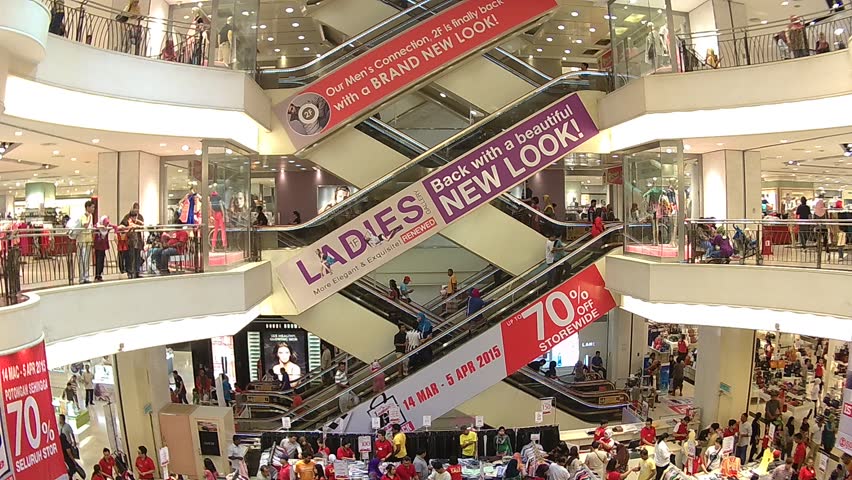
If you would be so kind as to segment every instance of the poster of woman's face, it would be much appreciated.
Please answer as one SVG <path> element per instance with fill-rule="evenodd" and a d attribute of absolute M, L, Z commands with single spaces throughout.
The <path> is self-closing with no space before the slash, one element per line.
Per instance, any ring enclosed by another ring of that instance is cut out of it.
<path fill-rule="evenodd" d="M 318 187 L 317 193 L 317 207 L 318 213 L 322 213 L 345 201 L 358 190 L 356 187 L 347 185 L 325 185 Z"/>
<path fill-rule="evenodd" d="M 279 380 L 283 379 L 282 371 L 286 372 L 292 385 L 297 384 L 299 379 L 307 373 L 307 336 L 304 331 L 296 332 L 268 332 L 263 335 L 264 355 L 264 373 L 271 369 L 273 373 Z"/>

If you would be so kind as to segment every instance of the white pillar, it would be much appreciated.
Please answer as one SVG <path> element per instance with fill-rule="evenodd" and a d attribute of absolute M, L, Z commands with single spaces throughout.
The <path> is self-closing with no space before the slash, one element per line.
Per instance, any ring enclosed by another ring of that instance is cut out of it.
<path fill-rule="evenodd" d="M 627 378 L 638 371 L 642 366 L 643 359 L 648 351 L 648 344 L 647 339 L 648 335 L 647 320 L 622 309 L 617 309 L 610 313 L 609 328 L 609 346 L 608 371 L 609 379 L 614 381 Z"/>
<path fill-rule="evenodd" d="M 760 153 L 728 150 L 722 150 L 701 155 L 702 173 L 703 217 L 712 217 L 720 219 L 761 219 L 761 178 Z"/>
<path fill-rule="evenodd" d="M 116 354 L 115 359 L 118 388 L 123 421 L 125 447 L 130 458 L 134 458 L 137 447 L 143 444 L 148 450 L 148 455 L 156 459 L 158 450 L 163 444 L 160 432 L 158 413 L 162 408 L 170 403 L 170 394 L 165 345 L 146 349 Z"/>
<path fill-rule="evenodd" d="M 118 223 L 134 202 L 140 202 L 140 212 L 144 217 L 146 224 L 160 224 L 160 158 L 144 152 L 133 151 L 131 152 L 108 152 L 100 153 L 98 159 L 98 179 L 99 215 L 108 215 L 113 223 Z"/>
<path fill-rule="evenodd" d="M 700 326 L 699 331 L 698 359 L 696 367 L 695 394 L 696 406 L 700 408 L 702 425 L 708 425 L 716 421 L 725 426 L 729 419 L 738 419 L 741 414 L 747 411 L 751 383 L 754 336 L 754 330 Z M 720 393 L 722 384 L 730 388 L 730 393 Z"/>

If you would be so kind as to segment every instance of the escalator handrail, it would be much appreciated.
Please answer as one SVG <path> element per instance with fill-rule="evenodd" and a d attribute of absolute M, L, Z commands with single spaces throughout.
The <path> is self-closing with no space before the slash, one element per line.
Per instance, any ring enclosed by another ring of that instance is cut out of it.
<path fill-rule="evenodd" d="M 620 404 L 602 405 L 589 403 L 584 400 L 577 397 L 571 393 L 571 388 L 561 382 L 548 378 L 545 376 L 532 371 L 529 368 L 525 367 L 520 369 L 517 373 L 521 374 L 528 378 L 544 385 L 562 395 L 572 399 L 585 407 L 597 410 L 604 410 L 619 409 L 630 404 L 628 403 Z"/>
<path fill-rule="evenodd" d="M 427 317 L 434 327 L 437 327 L 445 322 L 447 320 L 439 318 L 430 312 L 425 311 L 421 311 L 404 302 L 395 301 L 388 297 L 385 290 L 367 281 L 363 281 L 363 279 L 359 279 L 358 283 L 360 287 L 366 290 L 386 302 L 412 316 L 416 319 L 421 312 Z"/>
<path fill-rule="evenodd" d="M 463 282 L 463 286 L 459 287 L 458 291 L 451 295 L 445 298 L 440 295 L 427 302 L 423 307 L 430 310 L 438 306 L 444 302 L 449 302 L 468 292 L 469 288 L 464 285 L 475 285 L 486 278 L 493 275 L 496 271 L 500 270 L 499 267 L 490 264 L 478 272 L 466 278 Z"/>
<path fill-rule="evenodd" d="M 412 13 L 416 10 L 421 9 L 422 6 L 432 2 L 441 2 L 445 0 L 422 0 L 415 5 L 399 12 L 378 23 L 356 35 L 318 57 L 304 64 L 298 66 L 285 68 L 266 69 L 262 70 L 263 73 L 276 74 L 288 74 L 302 70 L 307 71 L 311 67 L 319 63 L 338 52 L 349 47 L 353 47 L 355 43 L 360 41 L 379 30 L 380 28 L 393 23 L 400 19 L 405 20 Z M 310 74 L 304 73 L 303 77 Z"/>
<path fill-rule="evenodd" d="M 379 186 L 384 184 L 402 172 L 419 163 L 460 139 L 476 130 L 482 125 L 495 119 L 526 101 L 550 88 L 567 81 L 570 77 L 576 77 L 581 72 L 569 72 L 525 94 L 438 144 L 417 157 L 404 163 L 375 181 L 371 184 L 352 195 L 345 201 L 340 203 L 311 219 L 298 225 L 289 225 L 269 226 L 257 228 L 259 232 L 270 231 L 293 231 L 323 223 L 354 203 Z"/>
<path fill-rule="evenodd" d="M 623 230 L 623 225 L 608 230 L 584 243 L 581 247 L 568 254 L 499 298 L 486 305 L 482 310 L 476 312 L 457 324 L 450 327 L 442 333 L 436 335 L 416 348 L 396 359 L 386 366 L 344 389 L 333 397 L 325 400 L 308 411 L 302 412 L 291 420 L 294 421 L 305 419 L 309 414 L 338 400 L 341 395 L 348 394 L 357 388 L 367 384 L 379 375 L 399 366 L 408 361 L 424 349 L 448 340 L 448 336 L 454 333 L 475 319 L 480 317 L 489 318 L 489 309 L 514 296 L 536 282 L 553 269 L 559 268 L 587 248 L 591 247 L 605 237 Z"/>

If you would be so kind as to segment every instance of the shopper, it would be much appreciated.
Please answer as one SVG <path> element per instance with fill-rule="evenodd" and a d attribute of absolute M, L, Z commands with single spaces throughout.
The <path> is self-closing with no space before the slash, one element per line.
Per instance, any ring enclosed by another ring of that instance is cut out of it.
<path fill-rule="evenodd" d="M 608 461 L 606 468 L 606 480 L 624 480 L 633 473 L 641 471 L 641 465 L 636 466 L 622 473 L 618 471 L 618 463 L 617 459 L 613 458 Z M 659 476 L 663 475 L 660 472 L 658 475 Z M 657 467 L 658 472 L 660 467 Z"/>
<path fill-rule="evenodd" d="M 69 236 L 76 241 L 78 260 L 78 271 L 81 285 L 91 283 L 89 273 L 92 257 L 94 220 L 93 216 L 94 208 L 94 202 L 91 200 L 87 200 L 84 205 L 84 211 L 81 215 L 70 228 Z"/>
<path fill-rule="evenodd" d="M 547 288 L 551 289 L 561 283 L 561 278 L 563 265 L 553 266 L 556 262 L 558 253 L 564 251 L 564 247 L 560 247 L 555 233 L 551 232 L 545 244 L 545 268 L 549 268 L 546 279 L 547 281 Z"/>
<path fill-rule="evenodd" d="M 293 225 L 298 225 L 302 223 L 301 216 L 299 212 L 294 210 L 292 213 L 290 224 Z"/>
<path fill-rule="evenodd" d="M 403 279 L 403 283 L 399 286 L 400 296 L 400 300 L 410 304 L 411 302 L 410 294 L 414 292 L 414 289 L 410 287 L 411 280 L 410 276 L 406 275 Z"/>
<path fill-rule="evenodd" d="M 139 274 L 141 265 L 141 252 L 144 245 L 141 232 L 144 227 L 144 218 L 139 212 L 139 202 L 134 202 L 129 212 L 125 215 L 120 223 L 126 233 L 127 245 L 125 268 L 127 272 L 128 278 L 139 278 Z"/>
<path fill-rule="evenodd" d="M 109 233 L 113 228 L 107 216 L 102 216 L 94 233 L 93 241 L 95 256 L 95 281 L 99 282 L 103 281 L 103 274 L 105 267 L 106 252 L 110 249 L 109 240 Z"/>
<path fill-rule="evenodd" d="M 398 327 L 399 331 L 395 334 L 394 339 L 395 358 L 398 360 L 404 356 L 406 352 L 406 329 L 405 324 L 399 323 Z M 397 367 L 397 372 L 399 377 L 404 376 L 405 369 L 404 362 L 400 361 Z"/>
<path fill-rule="evenodd" d="M 331 349 L 327 344 L 323 344 L 322 348 L 320 368 L 322 372 L 327 372 L 323 374 L 323 384 L 326 385 L 330 384 L 333 378 L 333 374 L 330 370 L 332 366 L 333 357 L 332 354 Z"/>
<path fill-rule="evenodd" d="M 605 366 L 604 368 L 604 363 L 600 351 L 596 351 L 590 362 L 592 371 L 600 374 L 605 379 L 607 375 Z"/>
<path fill-rule="evenodd" d="M 722 452 L 722 445 L 723 441 L 721 437 L 716 437 L 714 443 L 707 448 L 704 454 L 704 464 L 707 470 L 712 472 L 720 469 L 723 455 Z"/>
<path fill-rule="evenodd" d="M 429 474 L 429 465 L 426 460 L 427 452 L 425 447 L 419 447 L 418 452 L 415 457 L 413 463 L 418 476 L 417 477 L 418 480 L 426 480 Z"/>
<path fill-rule="evenodd" d="M 558 378 L 557 371 L 557 362 L 555 361 L 550 361 L 548 365 L 548 369 L 544 372 L 545 377 L 550 379 L 554 379 L 554 380 Z"/>
<path fill-rule="evenodd" d="M 507 463 L 506 469 L 504 470 L 503 479 L 506 480 L 520 480 L 522 477 L 521 472 L 519 468 L 519 463 L 517 459 L 513 458 Z"/>
<path fill-rule="evenodd" d="M 103 473 L 99 464 L 94 464 L 93 469 L 91 480 L 112 480 L 111 477 L 107 476 L 104 472 Z"/>
<path fill-rule="evenodd" d="M 90 405 L 94 406 L 94 375 L 90 370 L 90 366 L 86 365 L 84 368 L 84 372 L 81 373 L 81 380 L 85 390 L 85 406 L 87 407 Z"/>
<path fill-rule="evenodd" d="M 803 466 L 807 457 L 807 448 L 804 437 L 802 433 L 796 433 L 793 437 L 795 443 L 795 447 L 793 455 L 793 466 L 794 470 L 798 470 L 802 466 Z"/>
<path fill-rule="evenodd" d="M 550 464 L 548 469 L 547 480 L 571 480 L 572 476 L 568 468 L 565 467 L 565 463 L 568 458 L 560 458 L 558 459 L 554 459 Z"/>
<path fill-rule="evenodd" d="M 280 443 L 280 447 L 284 449 L 286 453 L 288 458 L 293 459 L 300 458 L 302 454 L 301 447 L 298 442 L 296 435 L 289 435 L 283 439 Z"/>
<path fill-rule="evenodd" d="M 656 465 L 654 461 L 650 456 L 647 448 L 639 448 L 640 459 L 638 480 L 653 480 L 656 476 Z"/>
<path fill-rule="evenodd" d="M 662 478 L 663 474 L 670 464 L 671 460 L 671 452 L 665 441 L 668 437 L 668 433 L 662 433 L 654 449 L 654 459 L 656 470 L 655 480 L 659 480 Z"/>
<path fill-rule="evenodd" d="M 300 461 L 296 463 L 294 467 L 296 480 L 314 480 L 316 476 L 316 465 L 313 461 L 312 453 L 306 453 Z"/>
<path fill-rule="evenodd" d="M 591 446 L 592 450 L 586 455 L 585 464 L 591 471 L 597 475 L 599 479 L 604 479 L 604 472 L 608 454 L 600 449 L 600 442 L 594 440 Z"/>
<path fill-rule="evenodd" d="M 771 476 L 771 480 L 792 480 L 793 472 L 793 459 L 788 457 L 784 464 L 780 465 L 773 470 Z"/>
<path fill-rule="evenodd" d="M 63 414 L 59 414 L 59 426 L 60 434 L 65 435 L 69 443 L 73 449 L 76 449 L 77 444 L 76 437 L 73 430 L 72 426 L 66 422 L 66 416 Z"/>
<path fill-rule="evenodd" d="M 147 454 L 147 448 L 144 446 L 139 446 L 137 458 L 135 460 L 135 465 L 139 480 L 153 480 L 156 472 L 156 468 L 153 460 Z"/>
<path fill-rule="evenodd" d="M 473 288 L 468 299 L 467 310 L 467 316 L 470 317 L 476 316 L 470 320 L 476 327 L 483 319 L 482 314 L 475 315 L 483 309 L 487 302 L 482 299 L 480 291 L 475 288 Z"/>
<path fill-rule="evenodd" d="M 384 475 L 381 478 L 381 480 L 400 480 L 396 472 L 396 466 L 392 464 L 387 464 Z"/>
<path fill-rule="evenodd" d="M 187 391 L 185 383 L 183 379 L 179 374 L 177 370 L 175 370 L 172 372 L 175 385 L 175 391 L 180 403 L 188 404 L 187 395 Z"/>
<path fill-rule="evenodd" d="M 461 450 L 461 454 L 463 458 L 475 458 L 477 451 L 477 433 L 470 428 L 470 426 L 465 426 L 462 433 L 459 438 L 459 442 Z"/>
<path fill-rule="evenodd" d="M 653 419 L 649 417 L 645 420 L 645 426 L 641 429 L 640 434 L 641 446 L 652 446 L 656 445 L 657 441 L 656 430 L 653 424 Z"/>
<path fill-rule="evenodd" d="M 748 448 L 751 441 L 752 431 L 752 426 L 747 413 L 742 413 L 740 419 L 738 426 L 738 430 L 736 444 L 736 455 L 741 461 L 741 465 L 745 465 L 748 459 L 747 454 Z"/>
<path fill-rule="evenodd" d="M 432 467 L 432 473 L 428 476 L 428 480 L 451 480 L 451 477 L 444 467 L 443 463 L 436 461 L 432 461 L 431 465 Z"/>
<path fill-rule="evenodd" d="M 239 470 L 241 462 L 244 460 L 245 450 L 244 448 L 240 446 L 239 436 L 235 435 L 232 437 L 232 441 L 227 450 L 228 458 L 230 462 L 232 472 Z"/>
<path fill-rule="evenodd" d="M 377 438 L 374 445 L 375 453 L 375 457 L 380 459 L 382 461 L 386 461 L 393 453 L 393 446 L 391 442 L 386 439 L 384 432 L 380 431 L 377 434 Z"/>
<path fill-rule="evenodd" d="M 388 461 L 399 461 L 407 455 L 406 444 L 407 441 L 406 436 L 401 430 L 400 424 L 393 424 L 391 428 L 393 433 L 393 441 L 394 451 L 392 457 L 393 460 Z"/>
<path fill-rule="evenodd" d="M 808 458 L 805 465 L 800 468 L 798 472 L 798 480 L 815 480 L 816 474 L 814 467 L 814 462 L 813 458 Z"/>
<path fill-rule="evenodd" d="M 531 480 L 546 480 L 548 476 L 549 465 L 545 463 L 546 464 L 538 464 L 535 468 L 534 474 L 532 475 Z"/>
<path fill-rule="evenodd" d="M 749 462 L 753 461 L 754 457 L 761 453 L 760 443 L 761 435 L 762 414 L 758 411 L 751 423 L 751 451 L 748 458 Z"/>
<path fill-rule="evenodd" d="M 203 460 L 204 470 L 204 480 L 218 480 L 218 472 L 216 466 L 210 458 L 204 458 Z"/>
<path fill-rule="evenodd" d="M 797 219 L 802 220 L 810 219 L 811 214 L 811 210 L 807 203 L 807 197 L 802 196 L 800 200 L 800 204 L 796 209 L 795 213 Z M 800 244 L 803 249 L 806 247 L 811 228 L 809 225 L 798 224 L 799 234 L 798 232 Z M 771 360 L 771 358 L 767 358 L 767 360 Z"/>
<path fill-rule="evenodd" d="M 170 274 L 169 266 L 171 257 L 180 254 L 185 253 L 189 240 L 189 235 L 186 230 L 181 229 L 173 232 L 164 232 L 160 235 L 161 249 L 152 252 L 152 261 L 160 274 Z"/>
<path fill-rule="evenodd" d="M 511 441 L 506 432 L 505 427 L 499 425 L 497 433 L 495 437 L 495 446 L 496 454 L 501 457 L 509 456 L 513 453 Z"/>
<path fill-rule="evenodd" d="M 348 377 L 346 369 L 346 362 L 339 362 L 337 368 L 335 372 L 334 380 L 337 387 L 342 390 L 348 388 L 349 384 Z"/>

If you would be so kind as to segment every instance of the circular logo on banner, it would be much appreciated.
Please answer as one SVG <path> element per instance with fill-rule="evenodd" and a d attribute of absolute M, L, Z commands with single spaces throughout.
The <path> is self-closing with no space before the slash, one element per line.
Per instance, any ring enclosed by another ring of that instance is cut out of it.
<path fill-rule="evenodd" d="M 320 133 L 328 124 L 330 120 L 330 110 L 328 102 L 320 95 L 313 93 L 306 93 L 297 96 L 291 100 L 287 110 L 288 123 L 291 130 L 296 133 L 303 136 L 311 136 Z"/>

